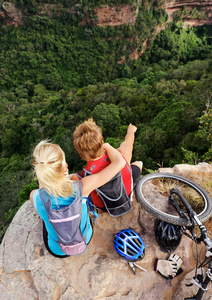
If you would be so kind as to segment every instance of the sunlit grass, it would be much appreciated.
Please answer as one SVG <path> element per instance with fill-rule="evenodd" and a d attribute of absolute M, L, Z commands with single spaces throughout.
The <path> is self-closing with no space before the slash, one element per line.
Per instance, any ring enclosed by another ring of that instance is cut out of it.
<path fill-rule="evenodd" d="M 205 177 L 198 180 L 198 177 L 195 181 L 208 193 L 211 198 L 212 198 L 212 175 L 206 175 Z"/>
<path fill-rule="evenodd" d="M 197 214 L 201 212 L 203 210 L 204 206 L 204 201 L 202 197 L 192 188 L 183 183 L 180 182 L 173 179 L 168 178 L 164 178 L 162 179 L 158 178 L 153 180 L 153 184 L 157 186 L 157 188 L 158 192 L 162 194 L 164 196 L 168 197 L 170 194 L 171 189 L 178 189 L 184 197 L 186 199 Z M 204 188 L 202 184 L 201 186 L 207 191 L 210 190 L 211 193 L 212 182 L 208 179 L 206 178 L 204 182 Z M 181 208 L 182 209 L 184 209 L 182 204 L 178 197 L 179 196 L 175 196 L 175 200 L 177 201 Z"/>

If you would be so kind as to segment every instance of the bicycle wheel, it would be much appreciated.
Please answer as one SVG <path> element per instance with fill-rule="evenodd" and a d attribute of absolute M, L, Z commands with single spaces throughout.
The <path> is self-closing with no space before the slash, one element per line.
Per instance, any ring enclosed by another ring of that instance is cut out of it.
<path fill-rule="evenodd" d="M 138 201 L 146 210 L 157 218 L 172 224 L 184 226 L 186 225 L 190 225 L 190 221 L 186 220 L 186 219 L 179 216 L 173 205 L 169 203 L 168 199 L 170 192 L 172 188 L 178 189 L 186 199 L 196 213 L 201 222 L 205 222 L 211 216 L 212 212 L 212 200 L 204 189 L 197 184 L 190 180 L 181 176 L 169 173 L 152 173 L 145 176 L 141 178 L 136 186 L 136 197 Z M 181 207 L 180 201 L 179 204 L 182 210 L 185 211 L 185 207 Z M 180 199 L 176 199 L 177 203 Z"/>

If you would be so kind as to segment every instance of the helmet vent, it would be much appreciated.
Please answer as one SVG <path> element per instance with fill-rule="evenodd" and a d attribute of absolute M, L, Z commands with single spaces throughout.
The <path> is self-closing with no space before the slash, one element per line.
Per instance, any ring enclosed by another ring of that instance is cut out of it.
<path fill-rule="evenodd" d="M 131 247 L 135 247 L 135 245 L 131 240 L 127 240 L 127 242 Z"/>
<path fill-rule="evenodd" d="M 131 232 L 127 231 L 125 231 L 125 235 L 130 236 L 131 236 Z"/>
<path fill-rule="evenodd" d="M 127 248 L 127 253 L 131 255 L 136 255 L 137 254 L 136 251 L 135 251 L 132 249 L 128 247 Z"/>
<path fill-rule="evenodd" d="M 125 235 L 122 233 L 120 233 L 120 238 L 125 239 Z"/>
<path fill-rule="evenodd" d="M 123 247 L 119 247 L 121 246 L 119 245 L 116 247 L 121 251 L 123 251 Z"/>
<path fill-rule="evenodd" d="M 140 249 L 142 246 L 142 245 L 141 241 L 137 239 L 136 242 L 136 243 Z"/>
<path fill-rule="evenodd" d="M 118 244 L 122 245 L 123 246 L 124 245 L 122 240 L 118 239 L 120 240 L 117 240 Z"/>

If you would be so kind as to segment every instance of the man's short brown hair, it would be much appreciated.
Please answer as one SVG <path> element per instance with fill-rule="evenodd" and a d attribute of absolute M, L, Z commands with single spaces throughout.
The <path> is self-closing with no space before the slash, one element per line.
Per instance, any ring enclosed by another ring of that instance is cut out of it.
<path fill-rule="evenodd" d="M 103 150 L 102 146 L 103 144 L 103 140 L 102 131 L 100 127 L 96 125 L 92 118 L 91 118 L 81 124 L 77 127 L 76 128 L 73 135 L 73 142 L 75 147 L 82 159 L 86 161 L 90 161 L 94 160 L 99 157 L 103 154 Z"/>

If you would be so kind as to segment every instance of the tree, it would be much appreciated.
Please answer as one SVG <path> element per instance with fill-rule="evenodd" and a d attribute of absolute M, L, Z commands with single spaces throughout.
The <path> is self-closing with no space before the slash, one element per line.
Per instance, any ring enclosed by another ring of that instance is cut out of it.
<path fill-rule="evenodd" d="M 96 106 L 92 113 L 92 115 L 97 124 L 101 127 L 103 131 L 103 135 L 106 137 L 114 137 L 118 128 L 121 124 L 121 120 L 119 114 L 119 109 L 116 105 L 112 104 L 106 105 L 108 104 L 102 103 Z"/>
<path fill-rule="evenodd" d="M 203 155 L 203 159 L 205 159 L 208 161 L 212 161 L 212 111 L 211 107 L 209 110 L 210 101 L 208 101 L 208 107 L 204 113 L 199 119 L 199 129 L 197 133 L 197 137 L 199 137 L 203 139 L 208 146 L 208 151 Z"/>

